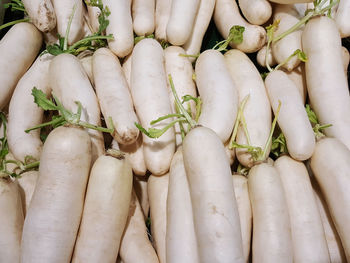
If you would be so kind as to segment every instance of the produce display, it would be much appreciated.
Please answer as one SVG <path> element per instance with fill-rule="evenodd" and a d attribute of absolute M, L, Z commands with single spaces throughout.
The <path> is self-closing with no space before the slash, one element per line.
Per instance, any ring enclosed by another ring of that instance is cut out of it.
<path fill-rule="evenodd" d="M 7 263 L 141 263 L 229 263 L 281 263 L 285 262 L 326 263 L 350 263 L 350 98 L 349 94 L 350 30 L 350 0 L 143 0 L 2 0 L 0 4 L 0 262 Z"/>

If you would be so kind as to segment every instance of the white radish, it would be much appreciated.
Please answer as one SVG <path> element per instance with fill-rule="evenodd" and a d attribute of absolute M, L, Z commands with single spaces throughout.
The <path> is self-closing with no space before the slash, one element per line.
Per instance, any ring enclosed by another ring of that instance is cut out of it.
<path fill-rule="evenodd" d="M 40 31 L 44 32 L 48 32 L 55 28 L 56 24 L 56 16 L 54 8 L 52 4 L 51 0 L 23 0 L 23 4 L 25 8 L 26 11 L 31 19 L 31 21 Z"/>
<path fill-rule="evenodd" d="M 156 4 L 155 21 L 156 25 L 155 26 L 155 35 L 156 39 L 163 41 L 167 41 L 167 36 L 166 32 L 167 26 L 171 11 L 172 1 L 173 0 L 156 0 Z"/>
<path fill-rule="evenodd" d="M 159 176 L 151 175 L 148 180 L 148 192 L 150 208 L 151 228 L 151 233 L 153 238 L 154 246 L 158 256 L 160 263 L 163 263 L 167 262 L 166 257 L 166 239 L 167 217 L 167 200 L 169 180 L 169 173 Z"/>
<path fill-rule="evenodd" d="M 267 22 L 271 16 L 272 14 L 272 8 L 270 2 L 266 0 L 239 0 L 238 3 L 241 11 L 248 22 L 254 25 L 261 25 Z"/>
<path fill-rule="evenodd" d="M 168 77 L 169 73 L 172 77 L 174 86 L 177 94 L 180 99 L 185 95 L 189 95 L 193 97 L 197 97 L 197 93 L 196 86 L 194 82 L 193 77 L 194 71 L 191 62 L 185 57 L 179 55 L 186 53 L 184 49 L 180 47 L 174 46 L 170 46 L 164 50 L 165 68 L 166 74 Z M 176 109 L 175 100 L 174 96 L 171 89 L 169 81 L 167 81 L 169 97 L 172 109 L 172 113 L 177 113 Z M 181 132 L 179 123 L 175 124 L 176 145 L 178 146 L 182 143 Z M 186 109 L 190 108 L 193 116 L 194 116 L 196 112 L 195 108 L 195 104 L 192 100 L 184 105 Z M 186 125 L 183 126 L 187 129 Z"/>
<path fill-rule="evenodd" d="M 131 81 L 131 71 L 132 57 L 132 53 L 131 53 L 126 57 L 125 57 L 123 61 L 122 68 L 123 69 L 125 78 L 128 84 L 129 89 L 130 89 Z"/>
<path fill-rule="evenodd" d="M 339 30 L 340 34 L 342 38 L 345 38 L 350 36 L 350 26 L 348 22 L 350 18 L 350 1 L 348 0 L 340 0 L 334 19 L 336 23 Z"/>
<path fill-rule="evenodd" d="M 53 4 L 56 16 L 57 22 L 57 31 L 60 36 L 66 36 L 66 32 L 68 27 L 71 16 L 73 15 L 72 21 L 70 27 L 68 38 L 68 45 L 71 45 L 79 40 L 83 37 L 83 27 L 84 19 L 83 21 L 84 8 L 82 0 L 51 0 Z"/>
<path fill-rule="evenodd" d="M 315 262 L 330 262 L 330 258 L 322 222 L 313 191 L 308 172 L 304 164 L 293 159 L 286 155 L 280 157 L 275 161 L 274 165 L 280 175 L 287 203 L 290 220 L 293 245 L 293 257 L 296 262 L 303 262 L 308 263 Z"/>
<path fill-rule="evenodd" d="M 344 69 L 346 76 L 348 71 L 347 70 L 349 65 L 350 59 L 350 55 L 348 49 L 346 47 L 342 46 L 342 56 Z"/>
<path fill-rule="evenodd" d="M 199 126 L 191 130 L 186 136 L 183 143 L 183 158 L 190 191 L 193 212 L 195 231 L 197 239 L 199 256 L 200 262 L 244 262 L 242 243 L 241 231 L 239 218 L 232 180 L 231 168 L 222 143 L 220 139 L 215 132 L 208 128 Z"/>
<path fill-rule="evenodd" d="M 306 54 L 308 59 L 305 65 L 306 76 L 308 93 L 311 104 L 319 120 L 321 125 L 332 124 L 332 126 L 324 130 L 325 134 L 328 136 L 337 138 L 345 144 L 350 150 L 350 99 L 347 79 L 344 73 L 344 68 L 342 60 L 341 40 L 335 21 L 325 16 L 319 16 L 311 19 L 306 25 L 302 35 L 302 40 L 303 50 Z M 325 72 L 330 72 L 333 74 L 325 74 Z"/>
<path fill-rule="evenodd" d="M 87 132 L 80 128 L 70 127 L 58 127 L 50 133 L 44 145 L 40 163 L 39 171 L 40 175 L 26 217 L 23 229 L 21 256 L 21 262 L 25 263 L 30 262 L 40 263 L 41 262 L 70 262 L 78 229 L 83 209 L 84 197 L 90 169 L 91 159 L 91 145 L 89 136 Z"/>
<path fill-rule="evenodd" d="M 148 217 L 149 213 L 149 203 L 147 182 L 146 178 L 140 178 L 136 176 L 134 176 L 133 187 L 135 193 L 138 199 L 141 206 L 142 211 L 144 215 L 145 221 Z"/>
<path fill-rule="evenodd" d="M 200 51 L 205 33 L 207 30 L 214 11 L 215 4 L 215 0 L 201 0 L 200 3 L 197 15 L 194 24 L 192 32 L 189 38 L 183 46 L 184 49 L 188 55 L 196 55 L 200 53 Z M 196 61 L 194 57 L 187 58 L 192 62 Z"/>
<path fill-rule="evenodd" d="M 266 67 L 266 55 L 267 47 L 265 44 L 257 53 L 256 59 L 258 64 L 263 67 Z M 274 57 L 273 56 L 271 49 L 269 49 L 267 57 L 267 62 L 269 66 L 273 66 L 277 64 L 277 63 Z"/>
<path fill-rule="evenodd" d="M 313 177 L 312 183 L 316 200 L 320 214 L 324 230 L 328 248 L 331 263 L 347 263 L 343 247 L 341 241 L 334 224 L 331 217 L 329 210 L 320 190 L 318 184 Z"/>
<path fill-rule="evenodd" d="M 310 3 L 313 1 L 311 0 L 269 0 L 270 2 L 280 4 L 291 4 L 306 3 Z"/>
<path fill-rule="evenodd" d="M 99 28 L 100 24 L 98 20 L 99 17 L 101 13 L 101 10 L 96 6 L 92 6 L 88 4 L 87 5 L 87 10 L 89 19 L 89 23 L 93 31 L 93 32 L 97 32 Z M 92 1 L 88 0 L 85 2 L 89 3 Z"/>
<path fill-rule="evenodd" d="M 92 66 L 92 60 L 93 56 L 91 55 L 80 58 L 81 65 L 83 66 L 84 70 L 87 75 L 89 79 L 91 84 L 93 85 L 93 88 L 95 88 L 94 81 Z"/>
<path fill-rule="evenodd" d="M 231 77 L 223 55 L 219 51 L 213 50 L 208 50 L 200 54 L 195 66 L 196 80 L 198 91 L 202 101 L 202 105 L 201 114 L 198 120 L 198 124 L 202 125 L 211 129 L 216 132 L 223 143 L 227 141 L 231 135 L 236 118 L 238 107 L 238 95 L 236 86 Z M 213 87 L 215 87 L 215 92 L 213 92 Z"/>
<path fill-rule="evenodd" d="M 131 92 L 137 114 L 143 127 L 148 128 L 151 121 L 171 113 L 171 106 L 166 84 L 167 80 L 165 75 L 163 49 L 159 43 L 153 39 L 143 39 L 134 47 L 132 58 L 131 85 Z M 172 157 L 175 151 L 175 139 L 174 128 L 171 128 L 158 139 L 151 139 L 143 134 L 143 145 L 145 162 L 147 167 L 150 172 L 156 175 L 161 175 L 167 172 L 169 169 Z M 160 129 L 166 126 L 171 121 L 165 121 L 154 126 Z"/>
<path fill-rule="evenodd" d="M 72 263 L 79 262 L 115 262 L 117 258 L 121 239 L 127 220 L 129 211 L 132 189 L 132 183 L 133 179 L 131 166 L 123 156 L 106 155 L 100 156 L 95 162 L 91 170 L 85 200 L 84 209 L 78 235 L 75 246 Z"/>
<path fill-rule="evenodd" d="M 228 141 L 224 143 L 224 145 L 227 157 L 228 157 L 230 164 L 231 166 L 234 162 L 235 158 L 235 151 L 234 147 L 233 149 L 230 149 L 230 140 L 228 140 Z"/>
<path fill-rule="evenodd" d="M 60 54 L 53 59 L 50 65 L 49 72 L 49 81 L 54 95 L 62 102 L 63 106 L 76 113 L 78 107 L 75 101 L 80 101 L 83 107 L 82 112 L 81 119 L 95 125 L 100 125 L 100 111 L 97 99 L 89 80 L 79 60 L 75 56 L 68 54 Z M 104 154 L 104 143 L 102 133 L 94 130 L 89 129 L 88 132 L 91 138 L 92 146 L 92 160 L 96 160 L 98 156 Z"/>
<path fill-rule="evenodd" d="M 119 57 L 124 57 L 128 55 L 132 51 L 134 44 L 133 29 L 131 13 L 131 0 L 104 0 L 103 2 L 104 6 L 108 7 L 111 13 L 108 17 L 109 23 L 106 30 L 107 35 L 111 34 L 114 36 L 114 40 L 108 40 L 108 45 L 112 52 L 116 54 Z"/>
<path fill-rule="evenodd" d="M 93 57 L 92 66 L 96 92 L 102 112 L 108 127 L 109 125 L 109 118 L 112 118 L 115 131 L 114 137 L 118 142 L 126 145 L 134 143 L 139 135 L 139 131 L 134 123 L 138 121 L 137 117 L 135 113 L 132 100 L 125 77 L 118 58 L 107 48 L 100 48 L 94 53 Z"/>
<path fill-rule="evenodd" d="M 238 7 L 235 1 L 227 0 L 216 0 L 216 3 L 214 13 L 214 20 L 217 27 L 221 35 L 226 39 L 228 38 L 231 27 L 237 25 L 245 27 L 243 34 L 243 42 L 237 45 L 232 42 L 230 43 L 231 47 L 239 49 L 244 52 L 249 53 L 256 52 L 265 44 L 266 40 L 266 32 L 264 28 L 260 26 L 252 25 L 248 23 L 244 20 L 240 14 Z"/>
<path fill-rule="evenodd" d="M 0 96 L 0 111 L 5 107 L 10 100 L 14 89 L 18 81 L 31 65 L 35 59 L 41 47 L 43 39 L 40 32 L 33 24 L 27 23 L 18 23 L 11 28 L 0 41 L 0 77 L 1 81 Z"/>
<path fill-rule="evenodd" d="M 277 121 L 286 139 L 289 154 L 295 159 L 301 161 L 309 159 L 313 153 L 315 146 L 315 138 L 313 130 L 305 109 L 302 98 L 297 88 L 294 83 L 283 71 L 276 70 L 268 74 L 265 80 L 266 89 L 274 112 L 276 114 L 279 103 L 282 103 Z"/>
<path fill-rule="evenodd" d="M 13 181 L 8 177 L 1 177 L 4 175 L 0 173 L 0 211 L 1 209 L 0 218 L 0 262 L 20 262 L 21 239 L 23 223 L 24 219 L 21 199 L 17 182 Z"/>
<path fill-rule="evenodd" d="M 262 263 L 266 262 L 270 263 L 293 262 L 293 254 L 292 239 L 290 230 L 291 228 L 285 194 L 280 176 L 275 168 L 271 164 L 262 163 L 252 167 L 249 172 L 248 179 L 249 194 L 252 207 L 253 219 L 253 227 L 252 258 L 252 263 Z"/>
<path fill-rule="evenodd" d="M 263 149 L 268 139 L 271 127 L 271 107 L 265 88 L 264 83 L 257 69 L 249 57 L 239 50 L 233 49 L 225 53 L 224 57 L 231 76 L 237 88 L 240 104 L 249 95 L 243 111 L 249 137 L 249 138 L 246 137 L 243 126 L 239 126 L 238 130 L 236 142 L 244 145 L 249 143 L 253 146 L 259 147 Z M 246 167 L 250 167 L 254 164 L 250 154 L 244 149 L 236 148 L 236 155 L 240 163 Z"/>
<path fill-rule="evenodd" d="M 245 176 L 238 174 L 233 174 L 232 176 L 235 193 L 235 198 L 236 198 L 239 215 L 242 236 L 242 240 L 244 256 L 245 262 L 249 262 L 249 259 L 251 247 L 252 221 L 252 213 L 249 195 L 248 188 L 248 180 Z"/>
<path fill-rule="evenodd" d="M 133 0 L 132 3 L 133 28 L 136 35 L 141 36 L 149 35 L 153 33 L 155 29 L 155 0 Z"/>
<path fill-rule="evenodd" d="M 290 72 L 292 70 L 300 64 L 300 60 L 296 55 L 292 58 L 286 63 L 284 63 L 292 54 L 297 50 L 302 50 L 301 37 L 302 29 L 298 29 L 281 39 L 276 42 L 272 42 L 272 50 L 273 56 L 277 62 L 279 64 L 283 63 L 285 64 L 281 66 Z M 276 4 L 274 10 L 274 21 L 279 20 L 278 26 L 274 34 L 276 37 L 283 33 L 300 21 L 299 14 L 294 6 L 295 5 Z"/>
<path fill-rule="evenodd" d="M 34 192 L 39 175 L 39 171 L 29 171 L 24 173 L 22 173 L 20 178 L 18 178 L 19 189 L 21 196 L 23 211 L 24 216 L 25 216 L 27 212 Z"/>
<path fill-rule="evenodd" d="M 335 138 L 324 138 L 317 142 L 314 154 L 311 158 L 311 168 L 318 184 L 320 185 L 321 191 L 325 199 L 340 238 L 348 261 L 350 260 L 350 239 L 348 234 L 350 231 L 350 226 L 348 223 L 350 220 L 350 193 L 348 189 L 350 184 L 350 150 L 345 145 Z"/>
<path fill-rule="evenodd" d="M 170 14 L 166 30 L 167 40 L 173 45 L 179 46 L 185 44 L 189 38 L 192 32 L 198 10 L 201 0 L 172 0 Z"/>
<path fill-rule="evenodd" d="M 193 215 L 190 192 L 183 160 L 182 147 L 179 147 L 173 158 L 170 169 L 169 176 L 169 186 L 167 199 L 166 248 L 166 262 L 170 263 L 175 262 L 184 262 L 194 263 L 199 262 L 196 237 L 194 228 Z"/>
<path fill-rule="evenodd" d="M 147 168 L 145 162 L 143 150 L 143 142 L 142 137 L 140 134 L 136 141 L 132 144 L 128 145 L 124 145 L 120 144 L 119 146 L 120 150 L 126 153 L 126 157 L 129 161 L 132 167 L 133 171 L 136 175 L 144 176 L 147 172 Z"/>
<path fill-rule="evenodd" d="M 123 262 L 130 263 L 137 263 L 141 262 L 146 263 L 159 263 L 157 255 L 149 239 L 147 229 L 145 223 L 144 218 L 141 207 L 134 192 L 133 192 L 130 205 L 128 218 L 127 222 L 121 242 L 119 251 L 120 257 Z"/>
<path fill-rule="evenodd" d="M 25 161 L 26 156 L 30 156 L 38 160 L 40 159 L 42 144 L 40 137 L 40 130 L 33 130 L 26 134 L 25 130 L 36 126 L 42 123 L 44 110 L 34 103 L 34 99 L 31 93 L 34 86 L 48 95 L 52 92 L 49 86 L 49 80 L 48 78 L 49 66 L 53 56 L 47 55 L 39 56 L 31 67 L 23 76 L 18 83 L 11 98 L 8 117 L 8 130 L 7 135 L 9 147 L 16 160 Z"/>
<path fill-rule="evenodd" d="M 54 28 L 54 29 L 48 32 L 44 33 L 43 34 L 44 41 L 46 45 L 51 45 L 56 43 L 57 44 L 59 43 L 57 29 L 57 27 Z"/>
<path fill-rule="evenodd" d="M 304 63 L 300 63 L 298 67 L 295 68 L 291 71 L 287 71 L 282 69 L 286 74 L 294 83 L 298 90 L 302 98 L 304 105 L 307 97 L 307 89 L 306 80 L 305 69 L 305 65 Z"/>

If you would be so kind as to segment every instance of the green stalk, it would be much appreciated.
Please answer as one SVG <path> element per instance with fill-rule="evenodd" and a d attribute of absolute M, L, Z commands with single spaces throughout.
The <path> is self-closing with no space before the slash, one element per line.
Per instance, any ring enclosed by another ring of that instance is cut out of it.
<path fill-rule="evenodd" d="M 54 125 L 59 123 L 65 120 L 66 119 L 62 116 L 58 118 L 45 123 L 40 124 L 36 126 L 25 130 L 26 133 L 28 133 L 33 130 L 39 129 L 50 125 L 54 126 Z"/>
<path fill-rule="evenodd" d="M 275 129 L 276 125 L 280 110 L 281 106 L 281 101 L 279 101 L 279 103 L 278 107 L 276 111 L 275 117 L 273 121 L 271 129 L 268 140 L 267 139 L 261 158 L 260 157 L 258 161 L 264 161 L 267 157 L 266 155 L 268 147 L 270 144 L 272 140 L 272 136 Z"/>
<path fill-rule="evenodd" d="M 175 101 L 179 109 L 179 110 L 184 116 L 190 125 L 193 129 L 197 124 L 188 113 L 184 107 L 183 106 L 179 98 L 175 89 L 173 81 L 171 75 L 169 74 L 168 76 L 171 89 L 175 98 Z"/>
<path fill-rule="evenodd" d="M 73 7 L 72 14 L 71 14 L 68 22 L 68 26 L 67 27 L 64 41 L 64 45 L 63 50 L 67 50 L 68 48 L 68 38 L 72 22 L 77 6 L 75 3 Z"/>
<path fill-rule="evenodd" d="M 114 129 L 111 129 L 102 127 L 88 123 L 83 121 L 80 121 L 76 124 L 85 128 L 94 129 L 92 130 L 97 130 L 97 131 L 109 133 L 113 135 L 114 131 Z"/>
<path fill-rule="evenodd" d="M 14 25 L 18 23 L 24 22 L 28 22 L 31 20 L 28 18 L 25 18 L 21 19 L 9 22 L 4 24 L 0 26 L 0 30 L 1 30 L 7 27 Z"/>
<path fill-rule="evenodd" d="M 73 50 L 81 44 L 82 44 L 87 41 L 100 40 L 112 40 L 115 38 L 111 35 L 107 35 L 109 36 L 93 36 L 87 37 L 78 41 L 71 46 L 70 45 L 69 50 Z"/>

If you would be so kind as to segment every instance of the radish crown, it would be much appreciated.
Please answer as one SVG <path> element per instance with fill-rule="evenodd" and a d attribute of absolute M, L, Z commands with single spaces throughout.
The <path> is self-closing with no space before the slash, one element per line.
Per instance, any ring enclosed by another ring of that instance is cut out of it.
<path fill-rule="evenodd" d="M 16 178 L 20 177 L 23 173 L 31 170 L 35 170 L 39 167 L 39 162 L 34 159 L 34 158 L 30 156 L 26 156 L 24 162 L 19 161 L 15 160 L 11 160 L 6 158 L 9 153 L 9 151 L 6 133 L 7 123 L 5 115 L 3 112 L 0 112 L 0 119 L 3 129 L 3 136 L 0 140 L 0 178 L 5 177 L 9 177 Z M 13 171 L 9 171 L 7 167 L 8 164 L 15 164 L 15 169 L 14 167 Z"/>
<path fill-rule="evenodd" d="M 239 44 L 243 42 L 243 34 L 245 30 L 245 27 L 237 25 L 235 25 L 231 27 L 227 39 L 217 43 L 212 49 L 219 51 L 227 51 L 227 49 L 228 45 L 232 42 L 235 44 Z"/>
<path fill-rule="evenodd" d="M 94 6 L 99 8 L 101 12 L 98 18 L 99 24 L 99 28 L 97 32 L 78 41 L 70 46 L 68 46 L 68 38 L 72 21 L 76 10 L 76 5 L 74 5 L 71 16 L 70 16 L 65 36 L 59 36 L 59 44 L 48 45 L 41 55 L 48 53 L 55 56 L 63 53 L 67 53 L 72 54 L 76 56 L 81 53 L 85 51 L 90 51 L 92 52 L 102 47 L 107 46 L 107 40 L 113 40 L 114 38 L 112 34 L 108 35 L 107 36 L 103 35 L 105 30 L 109 24 L 109 20 L 106 18 L 109 16 L 110 12 L 108 8 L 104 7 L 101 0 L 92 0 L 87 3 L 86 1 L 87 5 Z"/>
<path fill-rule="evenodd" d="M 151 138 L 158 138 L 177 123 L 181 124 L 180 125 L 182 140 L 189 131 L 189 130 L 197 126 L 197 122 L 200 115 L 201 110 L 201 102 L 200 98 L 196 98 L 189 95 L 186 95 L 181 98 L 183 99 L 181 102 L 177 94 L 171 75 L 168 76 L 171 89 L 174 96 L 177 113 L 171 114 L 166 115 L 159 118 L 150 122 L 150 125 L 153 125 L 163 120 L 171 118 L 176 118 L 167 125 L 163 129 L 151 128 L 147 130 L 140 125 L 140 124 L 135 122 L 135 126 L 144 134 Z M 196 112 L 195 119 L 191 118 L 192 113 L 190 111 L 190 107 L 187 111 L 182 104 L 191 100 L 195 101 L 196 107 Z M 190 127 L 188 130 L 184 130 L 183 123 L 188 123 Z"/>
<path fill-rule="evenodd" d="M 35 87 L 32 90 L 32 94 L 34 97 L 34 102 L 40 107 L 44 110 L 58 111 L 60 114 L 59 116 L 55 116 L 51 121 L 41 124 L 29 129 L 25 130 L 26 134 L 33 130 L 42 128 L 50 125 L 55 128 L 67 124 L 76 125 L 84 128 L 93 129 L 102 132 L 110 133 L 113 136 L 115 130 L 114 129 L 113 122 L 110 116 L 108 120 L 111 128 L 107 128 L 94 125 L 80 120 L 81 119 L 82 105 L 79 101 L 74 102 L 78 105 L 77 113 L 74 113 L 65 108 L 56 96 L 52 94 L 54 100 L 47 98 L 45 93 Z"/>

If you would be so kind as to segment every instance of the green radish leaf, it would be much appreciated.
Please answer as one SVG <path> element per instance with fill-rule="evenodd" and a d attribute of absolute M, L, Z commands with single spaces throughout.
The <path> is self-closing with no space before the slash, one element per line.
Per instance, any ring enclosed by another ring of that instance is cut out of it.
<path fill-rule="evenodd" d="M 63 53 L 65 53 L 65 51 L 63 51 L 59 45 L 55 44 L 51 45 L 48 45 L 46 48 L 47 53 L 48 53 L 55 56 L 59 55 Z"/>
<path fill-rule="evenodd" d="M 0 113 L 0 117 L 1 123 L 3 127 L 3 134 L 4 134 L 2 138 L 0 138 L 1 147 L 0 150 L 0 166 L 2 162 L 2 160 L 4 160 L 6 156 L 9 152 L 9 150 L 7 140 L 6 132 L 7 126 L 7 122 L 5 113 L 1 112 Z"/>
<path fill-rule="evenodd" d="M 307 58 L 306 54 L 299 49 L 295 52 L 297 52 L 297 55 L 299 59 L 303 62 L 306 62 L 307 60 Z"/>
<path fill-rule="evenodd" d="M 306 104 L 305 110 L 306 108 L 307 115 L 311 123 L 315 125 L 319 123 L 318 119 L 315 113 L 311 108 L 309 104 Z"/>
<path fill-rule="evenodd" d="M 234 44 L 239 44 L 243 42 L 243 34 L 245 30 L 245 27 L 236 25 L 232 27 L 231 27 L 229 35 L 229 37 Z"/>
<path fill-rule="evenodd" d="M 32 94 L 34 97 L 34 102 L 40 107 L 45 110 L 58 110 L 58 108 L 54 102 L 46 97 L 46 94 L 42 91 L 34 87 L 32 90 Z"/>
<path fill-rule="evenodd" d="M 283 133 L 281 131 L 278 136 L 272 139 L 271 149 L 271 153 L 277 157 L 279 157 L 281 154 L 288 153 L 287 145 L 286 143 L 286 139 Z"/>
<path fill-rule="evenodd" d="M 149 34 L 151 35 L 141 36 L 136 36 L 134 39 L 134 45 L 135 45 L 142 40 L 146 38 L 150 38 L 153 39 L 155 38 L 155 35 L 153 34 Z"/>

